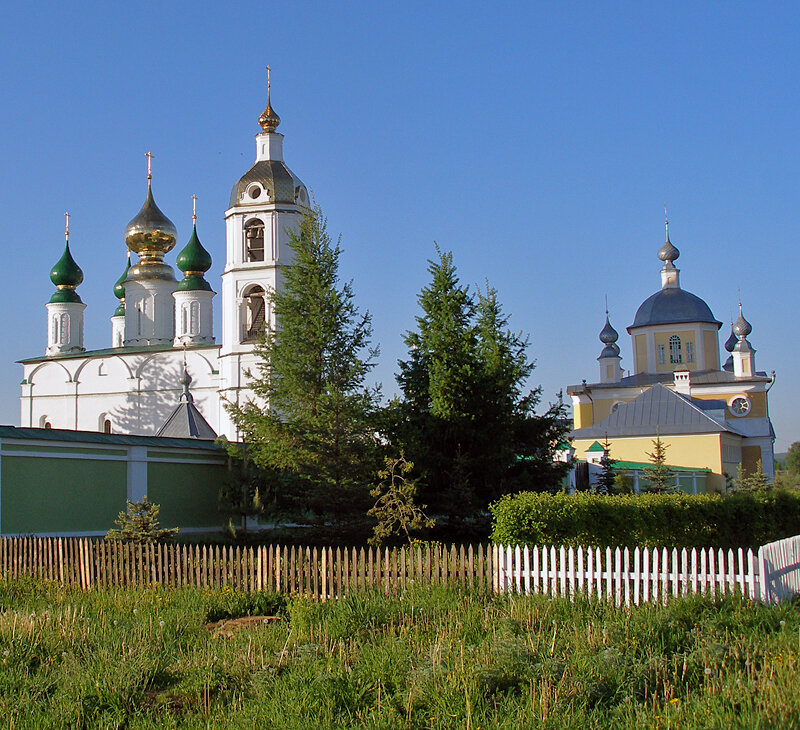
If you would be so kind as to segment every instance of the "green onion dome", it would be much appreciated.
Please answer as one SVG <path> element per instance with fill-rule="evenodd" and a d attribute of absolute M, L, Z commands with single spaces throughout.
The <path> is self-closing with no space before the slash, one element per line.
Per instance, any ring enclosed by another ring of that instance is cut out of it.
<path fill-rule="evenodd" d="M 128 257 L 126 266 L 124 272 L 114 284 L 113 290 L 115 297 L 123 301 L 125 297 L 125 284 L 131 264 L 130 263 L 130 257 Z"/>
<path fill-rule="evenodd" d="M 125 283 L 131 266 L 129 253 L 124 272 L 115 283 L 113 289 L 114 295 L 121 301 L 115 310 L 113 317 L 114 316 L 125 316 Z"/>
<path fill-rule="evenodd" d="M 68 241 L 63 254 L 50 272 L 50 280 L 58 288 L 51 298 L 50 302 L 82 302 L 75 288 L 83 282 L 83 272 L 72 257 Z"/>
<path fill-rule="evenodd" d="M 204 290 L 210 291 L 211 287 L 204 278 L 204 273 L 209 270 L 212 264 L 212 259 L 208 251 L 203 247 L 198 238 L 195 224 L 190 240 L 177 256 L 176 265 L 185 275 L 183 280 L 178 283 L 177 289 L 181 291 Z"/>

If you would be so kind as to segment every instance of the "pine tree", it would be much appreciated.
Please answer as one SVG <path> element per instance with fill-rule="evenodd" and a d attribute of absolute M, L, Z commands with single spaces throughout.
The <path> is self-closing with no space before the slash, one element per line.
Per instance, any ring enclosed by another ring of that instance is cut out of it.
<path fill-rule="evenodd" d="M 609 495 L 615 493 L 615 485 L 616 471 L 614 467 L 616 460 L 612 459 L 610 455 L 611 446 L 606 437 L 602 445 L 603 449 L 603 454 L 600 460 L 601 471 L 597 478 L 595 491 L 600 494 Z"/>
<path fill-rule="evenodd" d="M 277 326 L 270 326 L 256 351 L 259 360 L 251 387 L 261 402 L 227 406 L 249 446 L 250 456 L 257 467 L 282 473 L 286 479 L 284 493 L 294 505 L 301 504 L 313 510 L 319 518 L 328 516 L 338 520 L 366 511 L 369 489 L 377 467 L 376 415 L 380 390 L 364 385 L 379 351 L 371 346 L 372 327 L 370 313 L 360 313 L 355 304 L 351 283 L 339 283 L 340 242 L 332 244 L 321 210 L 317 207 L 305 213 L 298 234 L 291 234 L 289 245 L 294 255 L 291 264 L 283 270 L 283 286 L 268 295 Z"/>
<path fill-rule="evenodd" d="M 657 438 L 652 441 L 654 450 L 655 451 L 646 453 L 652 466 L 645 468 L 645 475 L 649 484 L 643 491 L 662 493 L 670 493 L 676 491 L 675 480 L 675 474 L 666 463 L 666 451 L 668 446 L 663 443 L 660 438 L 660 434 L 657 434 Z"/>
<path fill-rule="evenodd" d="M 422 289 L 418 299 L 422 313 L 416 318 L 417 328 L 407 333 L 408 359 L 399 361 L 398 381 L 403 398 L 392 406 L 394 439 L 412 455 L 422 477 L 425 501 L 436 511 L 458 520 L 485 509 L 489 503 L 504 493 L 521 487 L 547 489 L 558 485 L 567 465 L 553 463 L 554 450 L 566 431 L 562 406 L 553 406 L 541 417 L 533 413 L 541 397 L 538 389 L 525 392 L 524 386 L 535 364 L 527 358 L 528 338 L 510 330 L 495 290 L 489 287 L 473 297 L 468 287 L 460 283 L 451 253 L 437 250 L 438 259 L 429 262 L 430 284 Z"/>
<path fill-rule="evenodd" d="M 108 531 L 105 539 L 141 544 L 158 542 L 170 539 L 178 532 L 177 528 L 164 529 L 160 527 L 158 517 L 160 510 L 159 505 L 149 501 L 146 494 L 141 501 L 133 502 L 126 500 L 126 511 L 119 512 L 114 524 L 118 525 L 118 529 L 113 528 Z"/>

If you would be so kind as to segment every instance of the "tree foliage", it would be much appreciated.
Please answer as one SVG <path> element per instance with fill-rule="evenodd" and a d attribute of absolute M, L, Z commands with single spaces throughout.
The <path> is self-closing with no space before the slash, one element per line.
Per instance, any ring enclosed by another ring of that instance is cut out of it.
<path fill-rule="evenodd" d="M 616 472 L 615 468 L 616 460 L 611 458 L 611 446 L 606 437 L 602 445 L 603 449 L 603 453 L 599 463 L 601 470 L 597 478 L 595 489 L 596 493 L 609 495 L 615 493 L 615 484 Z"/>
<path fill-rule="evenodd" d="M 473 295 L 459 280 L 451 253 L 437 249 L 437 259 L 429 261 L 430 282 L 417 297 L 422 312 L 416 319 L 416 329 L 405 334 L 409 358 L 399 361 L 398 383 L 403 397 L 393 405 L 393 437 L 413 457 L 423 481 L 425 501 L 435 510 L 458 519 L 473 514 L 504 493 L 517 489 L 523 484 L 541 489 L 556 489 L 567 465 L 553 463 L 553 452 L 567 430 L 562 418 L 563 406 L 551 406 L 542 417 L 534 413 L 542 395 L 539 389 L 525 390 L 525 384 L 535 365 L 527 356 L 529 338 L 511 331 L 495 290 L 490 287 Z"/>
<path fill-rule="evenodd" d="M 106 540 L 114 540 L 138 544 L 145 544 L 169 540 L 178 532 L 178 528 L 161 528 L 158 519 L 160 509 L 159 505 L 148 500 L 146 494 L 141 501 L 133 502 L 126 500 L 126 511 L 119 511 L 115 524 L 119 527 L 110 529 L 106 536 Z"/>
<path fill-rule="evenodd" d="M 675 492 L 677 488 L 675 484 L 675 472 L 666 464 L 666 453 L 668 445 L 663 443 L 658 434 L 656 439 L 652 440 L 654 452 L 646 452 L 652 466 L 645 467 L 645 476 L 649 484 L 642 490 L 647 492 L 666 493 Z"/>
<path fill-rule="evenodd" d="M 377 470 L 376 414 L 380 391 L 364 384 L 379 352 L 371 345 L 372 327 L 369 312 L 361 313 L 356 306 L 351 283 L 339 282 L 340 242 L 332 244 L 321 210 L 316 206 L 305 213 L 297 234 L 290 234 L 291 264 L 283 269 L 283 286 L 269 293 L 269 302 L 277 327 L 270 324 L 256 352 L 259 359 L 251 385 L 258 401 L 228 407 L 247 445 L 254 465 L 281 473 L 287 478 L 283 492 L 294 505 L 304 505 L 318 514 L 340 519 L 354 512 L 364 512 L 373 475 Z"/>
<path fill-rule="evenodd" d="M 385 457 L 385 469 L 378 472 L 382 483 L 371 491 L 371 496 L 377 499 L 375 504 L 367 513 L 378 521 L 373 530 L 373 535 L 368 542 L 373 545 L 381 546 L 382 542 L 393 535 L 404 535 L 411 544 L 410 532 L 433 527 L 435 523 L 425 514 L 426 504 L 417 504 L 415 500 L 418 492 L 417 480 L 410 477 L 414 467 L 413 462 L 408 462 L 402 452 L 399 458 Z"/>
<path fill-rule="evenodd" d="M 764 491 L 770 489 L 772 485 L 769 482 L 768 478 L 764 473 L 761 459 L 759 459 L 755 468 L 751 471 L 745 471 L 740 463 L 737 467 L 737 474 L 734 480 L 734 491 Z"/>
<path fill-rule="evenodd" d="M 800 476 L 800 441 L 796 441 L 791 444 L 785 458 L 785 468 L 793 475 Z"/>

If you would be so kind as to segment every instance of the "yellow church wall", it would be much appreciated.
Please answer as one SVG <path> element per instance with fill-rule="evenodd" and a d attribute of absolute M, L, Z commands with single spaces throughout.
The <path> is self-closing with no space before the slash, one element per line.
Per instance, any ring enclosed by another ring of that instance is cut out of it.
<path fill-rule="evenodd" d="M 648 367 L 647 356 L 646 334 L 638 334 L 634 336 L 635 366 L 637 373 L 646 372 Z"/>
<path fill-rule="evenodd" d="M 703 334 L 705 358 L 705 369 L 720 370 L 719 353 L 718 340 L 716 332 L 708 331 L 704 331 Z"/>
<path fill-rule="evenodd" d="M 751 410 L 744 418 L 763 418 L 767 416 L 767 393 L 763 392 L 748 392 L 744 393 L 751 400 Z M 744 394 L 741 390 L 735 388 L 735 384 L 731 384 L 732 391 L 725 393 L 699 394 L 692 391 L 692 398 L 699 400 L 723 400 L 728 401 L 736 395 Z"/>
<path fill-rule="evenodd" d="M 581 404 L 573 407 L 573 418 L 574 428 L 577 429 L 589 426 L 593 424 L 592 415 L 592 403 L 587 403 L 585 404 Z"/>
<path fill-rule="evenodd" d="M 659 365 L 656 358 L 656 372 L 671 372 L 677 370 L 697 370 L 697 348 L 695 344 L 695 333 L 692 329 L 687 331 L 676 331 L 657 333 L 654 334 L 654 340 L 657 352 L 659 345 L 664 345 L 666 353 L 666 362 Z M 681 341 L 682 363 L 669 363 L 669 338 L 674 335 L 679 336 Z M 687 362 L 687 346 L 690 342 L 695 346 L 695 356 L 693 362 Z"/>
<path fill-rule="evenodd" d="M 710 493 L 723 491 L 725 484 L 723 470 L 721 440 L 722 434 L 703 434 L 682 436 L 661 436 L 661 441 L 667 448 L 667 463 L 683 467 L 710 468 L 712 472 L 707 478 L 707 489 Z M 650 462 L 648 452 L 653 452 L 653 437 L 632 437 L 611 439 L 611 458 L 623 461 Z M 597 439 L 577 439 L 572 442 L 576 459 L 587 459 L 586 451 Z"/>

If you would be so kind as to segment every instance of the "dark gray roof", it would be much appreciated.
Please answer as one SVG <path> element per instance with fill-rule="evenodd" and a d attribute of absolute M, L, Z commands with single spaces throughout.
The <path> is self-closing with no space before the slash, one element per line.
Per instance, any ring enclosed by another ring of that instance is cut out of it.
<path fill-rule="evenodd" d="M 282 160 L 264 160 L 255 163 L 233 187 L 230 196 L 229 207 L 236 205 L 241 195 L 251 183 L 258 182 L 267 190 L 271 202 L 280 203 L 296 203 L 296 189 L 301 183 L 291 172 Z"/>
<path fill-rule="evenodd" d="M 134 446 L 173 447 L 220 451 L 224 448 L 213 441 L 199 441 L 195 439 L 149 436 L 114 434 L 109 434 L 94 432 L 54 429 L 29 428 L 0 425 L 0 439 L 57 441 L 82 444 L 96 444 Z"/>
<path fill-rule="evenodd" d="M 659 291 L 649 297 L 642 303 L 636 313 L 633 324 L 627 328 L 629 332 L 635 328 L 659 324 L 688 323 L 698 322 L 716 324 L 718 329 L 723 324 L 716 319 L 707 304 L 701 299 L 695 295 L 679 288 L 667 288 Z"/>
<path fill-rule="evenodd" d="M 156 436 L 186 439 L 216 440 L 217 435 L 191 400 L 182 400 L 158 432 Z"/>
<path fill-rule="evenodd" d="M 699 385 L 707 385 L 733 383 L 766 382 L 771 378 L 763 371 L 757 372 L 755 376 L 745 377 L 737 377 L 731 372 L 710 369 L 702 371 L 692 371 L 690 376 L 692 386 Z M 657 383 L 670 384 L 674 382 L 674 375 L 671 371 L 664 373 L 640 373 L 621 378 L 618 382 L 586 384 L 586 388 L 591 390 L 604 389 L 612 389 L 630 387 L 646 387 Z M 583 384 L 567 386 L 567 393 L 571 395 L 583 392 L 584 388 Z"/>
<path fill-rule="evenodd" d="M 633 400 L 619 405 L 616 410 L 605 419 L 591 426 L 573 431 L 569 436 L 583 439 L 594 438 L 636 436 L 670 435 L 729 432 L 743 435 L 723 419 L 712 417 L 715 410 L 713 405 L 702 404 L 675 392 L 661 384 L 656 384 Z"/>

